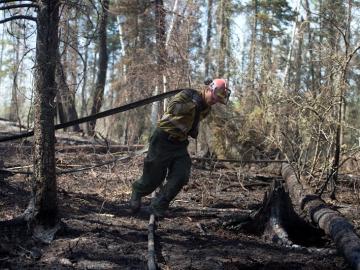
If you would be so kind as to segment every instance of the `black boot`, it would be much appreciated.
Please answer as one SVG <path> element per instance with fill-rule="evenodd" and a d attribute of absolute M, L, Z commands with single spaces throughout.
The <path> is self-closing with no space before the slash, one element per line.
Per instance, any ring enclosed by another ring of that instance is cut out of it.
<path fill-rule="evenodd" d="M 134 215 L 136 213 L 140 210 L 141 204 L 141 196 L 137 193 L 133 191 L 129 202 L 131 211 Z"/>

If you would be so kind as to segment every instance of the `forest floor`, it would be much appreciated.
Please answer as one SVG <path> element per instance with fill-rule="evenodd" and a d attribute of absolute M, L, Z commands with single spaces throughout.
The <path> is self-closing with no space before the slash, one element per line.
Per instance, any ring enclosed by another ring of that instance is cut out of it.
<path fill-rule="evenodd" d="M 294 248 L 278 245 L 259 236 L 228 230 L 222 224 L 234 216 L 247 214 L 259 208 L 272 180 L 280 177 L 279 165 L 218 166 L 211 170 L 199 169 L 195 163 L 189 183 L 177 197 L 173 203 L 167 217 L 157 221 L 156 238 L 157 261 L 161 269 L 309 269 L 351 269 L 340 254 L 333 252 L 335 248 L 329 239 L 325 239 L 325 245 L 314 248 Z M 141 211 L 135 215 L 130 214 L 127 204 L 131 189 L 131 183 L 141 175 L 144 153 L 103 166 L 58 176 L 58 196 L 62 227 L 51 243 L 45 244 L 27 236 L 25 232 L 12 234 L 1 232 L 0 237 L 0 269 L 147 269 L 147 243 L 149 214 L 146 209 L 151 199 L 145 198 Z M 20 174 L 0 180 L 0 220 L 8 220 L 19 215 L 25 210 L 30 198 L 31 178 Z M 96 147 L 82 149 L 78 144 L 70 146 L 71 142 L 58 139 L 56 157 L 58 169 L 75 169 L 91 164 L 97 164 L 131 154 L 127 151 L 101 153 Z M 360 217 L 359 178 L 347 178 L 339 186 L 337 203 L 346 217 L 353 223 L 359 234 L 360 228 Z M 5 167 L 23 167 L 17 170 L 25 171 L 24 166 L 32 163 L 31 149 L 26 144 L 2 143 L 0 147 L 0 154 L 5 163 Z"/>

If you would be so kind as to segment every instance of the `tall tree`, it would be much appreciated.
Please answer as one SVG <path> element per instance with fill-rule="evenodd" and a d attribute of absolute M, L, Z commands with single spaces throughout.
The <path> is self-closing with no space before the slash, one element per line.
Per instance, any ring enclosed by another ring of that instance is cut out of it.
<path fill-rule="evenodd" d="M 161 86 L 163 86 L 163 81 L 162 81 L 164 73 L 166 62 L 166 54 L 165 43 L 166 39 L 165 30 L 165 15 L 166 15 L 163 2 L 162 0 L 155 0 L 155 18 L 156 40 L 156 48 L 157 78 L 157 83 L 155 87 L 155 90 L 154 94 L 158 94 Z M 152 125 L 155 126 L 156 124 L 159 112 L 159 106 L 160 102 L 153 103 L 152 111 L 151 115 Z"/>
<path fill-rule="evenodd" d="M 336 116 L 336 124 L 334 154 L 330 175 L 332 182 L 332 189 L 331 198 L 335 199 L 336 186 L 338 178 L 338 172 L 340 165 L 341 151 L 341 147 L 343 143 L 343 125 L 345 114 L 344 112 L 345 108 L 345 102 L 344 102 L 347 85 L 348 67 L 350 61 L 353 55 L 350 51 L 350 33 L 347 31 L 350 29 L 351 17 L 351 0 L 348 3 L 348 11 L 347 9 L 348 16 L 346 16 L 346 11 L 344 3 L 341 1 L 335 1 L 328 6 L 324 7 L 326 11 L 327 28 L 329 32 L 329 43 L 331 51 L 336 55 L 339 51 L 340 43 L 338 37 L 342 36 L 345 46 L 345 50 L 342 56 L 342 69 L 338 71 L 336 77 L 331 70 L 334 67 L 326 67 L 331 80 L 329 81 L 330 87 L 338 98 L 338 105 L 335 109 Z"/>
<path fill-rule="evenodd" d="M 77 18 L 76 14 L 72 19 L 72 12 L 68 6 L 64 6 L 62 15 L 64 19 L 60 25 L 60 37 L 63 42 L 63 53 L 59 49 L 56 73 L 56 80 L 59 92 L 58 96 L 61 100 L 60 104 L 62 107 L 60 111 L 64 114 L 59 120 L 68 121 L 76 120 L 78 117 L 75 101 L 75 94 L 77 86 L 77 62 L 78 42 L 77 38 L 78 34 L 77 27 Z M 80 129 L 79 125 L 74 125 L 68 129 L 74 131 L 79 131 Z"/>
<path fill-rule="evenodd" d="M 208 0 L 207 3 L 207 29 L 206 34 L 205 53 L 205 58 L 204 62 L 205 66 L 205 78 L 208 78 L 210 75 L 210 64 L 211 66 L 210 59 L 211 40 L 212 36 L 212 16 L 213 4 L 213 0 Z"/>
<path fill-rule="evenodd" d="M 251 19 L 252 17 L 251 28 L 251 35 L 250 46 L 249 50 L 250 50 L 249 56 L 248 75 L 247 74 L 248 81 L 246 85 L 251 89 L 255 89 L 255 78 L 256 74 L 255 70 L 256 62 L 257 40 L 258 26 L 258 0 L 252 0 L 251 3 L 252 14 Z"/>
<path fill-rule="evenodd" d="M 99 61 L 98 59 L 99 66 L 98 70 L 96 83 L 93 95 L 92 96 L 92 101 L 91 114 L 95 114 L 99 112 L 101 108 L 103 102 L 105 86 L 108 64 L 107 39 L 107 27 L 109 4 L 109 0 L 102 0 L 101 16 L 99 26 Z M 88 130 L 88 135 L 95 135 L 95 130 L 96 120 L 89 121 Z"/>
<path fill-rule="evenodd" d="M 57 191 L 55 168 L 55 140 L 54 117 L 55 112 L 54 99 L 56 95 L 55 70 L 56 68 L 58 44 L 59 0 L 42 0 L 38 1 L 37 24 L 36 55 L 35 84 L 35 103 L 34 140 L 34 184 L 33 195 L 28 210 L 30 210 L 30 219 L 44 225 L 53 226 L 57 222 L 58 216 Z"/>
<path fill-rule="evenodd" d="M 314 47 L 315 49 L 314 42 L 314 32 L 311 26 L 311 24 L 313 21 L 313 17 L 311 13 L 309 2 L 309 0 L 305 0 L 306 19 L 307 25 L 306 29 L 307 33 L 307 50 L 305 51 L 309 52 L 308 70 L 309 71 L 305 72 L 306 76 L 305 85 L 306 83 L 307 88 L 311 90 L 312 95 L 315 97 L 318 95 L 319 87 L 319 80 L 316 80 L 316 76 L 314 60 L 313 62 L 312 59 L 315 59 L 314 52 Z"/>
<path fill-rule="evenodd" d="M 218 56 L 218 63 L 217 76 L 220 77 L 224 77 L 227 70 L 227 66 L 226 66 L 228 62 L 227 59 L 229 49 L 230 31 L 231 6 L 231 1 L 229 0 L 221 0 L 219 4 L 219 8 L 220 10 L 218 14 L 220 15 L 218 19 L 219 23 L 220 40 Z"/>
<path fill-rule="evenodd" d="M 9 120 L 14 121 L 18 121 L 20 125 L 21 124 L 19 114 L 18 93 L 20 64 L 21 66 L 20 59 L 20 51 L 21 47 L 20 40 L 20 36 L 19 38 L 20 33 L 18 25 L 15 22 L 13 29 L 15 29 L 14 37 L 15 39 L 14 50 L 15 58 L 15 62 L 12 69 L 13 76 L 12 87 L 11 96 L 11 100 L 9 116 Z"/>

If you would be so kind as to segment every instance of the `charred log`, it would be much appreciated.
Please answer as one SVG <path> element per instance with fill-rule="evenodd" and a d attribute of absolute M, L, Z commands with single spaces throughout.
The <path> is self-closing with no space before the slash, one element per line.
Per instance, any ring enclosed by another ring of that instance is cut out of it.
<path fill-rule="evenodd" d="M 324 202 L 319 196 L 306 194 L 302 184 L 295 174 L 292 168 L 289 164 L 283 164 L 282 169 L 282 175 L 287 185 L 290 194 L 300 214 L 311 223 L 315 224 L 325 232 L 333 241 L 336 245 L 337 249 L 342 253 L 354 270 L 355 269 L 360 270 L 360 239 L 353 227 L 339 212 L 333 209 Z"/>
<path fill-rule="evenodd" d="M 278 180 L 275 180 L 272 185 L 268 194 L 266 192 L 261 207 L 250 215 L 242 215 L 231 219 L 223 224 L 226 228 L 234 230 L 239 230 L 257 235 L 262 235 L 267 240 L 286 246 L 315 246 L 320 247 L 324 244 L 323 233 L 319 230 L 311 226 L 298 216 L 293 207 L 289 195 L 285 190 L 282 181 Z"/>

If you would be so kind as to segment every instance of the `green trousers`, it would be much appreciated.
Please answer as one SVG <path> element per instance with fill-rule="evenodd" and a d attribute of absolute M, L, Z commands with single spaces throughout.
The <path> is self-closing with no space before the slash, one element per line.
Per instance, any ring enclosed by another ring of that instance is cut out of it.
<path fill-rule="evenodd" d="M 159 211 L 165 211 L 168 207 L 170 203 L 180 191 L 185 184 L 187 184 L 190 176 L 191 162 L 187 149 L 188 144 L 188 140 L 181 142 L 171 140 L 168 135 L 159 129 L 156 129 L 150 138 L 150 143 L 148 153 L 144 160 L 143 173 L 140 179 L 134 182 L 132 186 L 134 192 L 142 197 L 150 194 L 166 180 L 166 183 L 161 187 L 159 195 L 152 203 L 152 207 L 157 209 Z"/>

